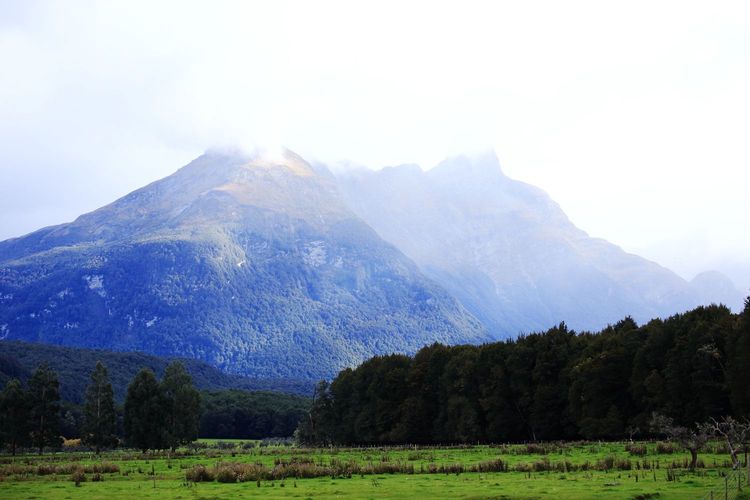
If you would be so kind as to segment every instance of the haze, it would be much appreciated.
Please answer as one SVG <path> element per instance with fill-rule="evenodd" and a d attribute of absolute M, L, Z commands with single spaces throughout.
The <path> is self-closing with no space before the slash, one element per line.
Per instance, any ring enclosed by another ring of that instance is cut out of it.
<path fill-rule="evenodd" d="M 284 144 L 305 157 L 330 162 L 345 160 L 373 167 L 416 161 L 426 169 L 448 155 L 494 147 L 508 176 L 543 187 L 581 229 L 667 266 L 688 278 L 708 268 L 724 271 L 743 289 L 750 289 L 750 238 L 747 233 L 750 121 L 750 8 L 747 3 L 629 2 L 620 4 L 557 2 L 235 2 L 75 2 L 0 2 L 0 239 L 18 236 L 43 226 L 68 221 L 173 171 L 214 145 Z"/>

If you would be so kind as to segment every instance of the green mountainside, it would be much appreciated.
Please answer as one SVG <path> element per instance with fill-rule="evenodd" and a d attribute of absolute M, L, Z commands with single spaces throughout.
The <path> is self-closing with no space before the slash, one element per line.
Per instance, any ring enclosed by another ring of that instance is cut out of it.
<path fill-rule="evenodd" d="M 162 376 L 167 365 L 175 359 L 179 359 L 191 376 L 197 389 L 212 391 L 227 390 L 260 391 L 274 391 L 307 396 L 313 393 L 313 382 L 290 379 L 252 379 L 237 375 L 227 374 L 201 361 L 178 358 L 163 358 L 136 352 L 111 352 L 99 350 L 56 346 L 5 340 L 0 342 L 0 386 L 4 387 L 9 379 L 18 378 L 25 382 L 42 362 L 46 362 L 59 375 L 61 399 L 77 404 L 82 404 L 85 390 L 90 381 L 90 374 L 99 360 L 106 365 L 116 401 L 123 403 L 128 385 L 141 368 L 147 367 L 153 370 L 158 377 Z"/>
<path fill-rule="evenodd" d="M 394 352 L 414 352 L 426 343 L 474 343 L 488 340 L 482 325 L 439 285 L 424 276 L 416 265 L 347 208 L 330 173 L 313 167 L 288 150 L 279 158 L 230 152 L 209 152 L 170 176 L 149 185 L 68 224 L 46 228 L 26 236 L 0 242 L 0 339 L 123 351 L 140 351 L 161 356 L 199 359 L 225 372 L 263 378 L 324 379 L 373 355 Z"/>

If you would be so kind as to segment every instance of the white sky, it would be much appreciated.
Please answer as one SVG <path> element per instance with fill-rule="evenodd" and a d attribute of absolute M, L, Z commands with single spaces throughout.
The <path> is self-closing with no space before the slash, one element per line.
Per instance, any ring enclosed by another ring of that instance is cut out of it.
<path fill-rule="evenodd" d="M 374 167 L 407 162 L 431 166 L 447 155 L 494 146 L 508 175 L 545 188 L 580 228 L 675 269 L 687 278 L 704 269 L 720 268 L 744 288 L 750 287 L 750 197 L 750 2 L 497 2 L 378 1 L 306 2 L 48 2 L 0 0 L 0 240 L 68 220 L 171 172 L 213 145 L 284 144 L 305 156 L 328 161 L 347 159 Z"/>

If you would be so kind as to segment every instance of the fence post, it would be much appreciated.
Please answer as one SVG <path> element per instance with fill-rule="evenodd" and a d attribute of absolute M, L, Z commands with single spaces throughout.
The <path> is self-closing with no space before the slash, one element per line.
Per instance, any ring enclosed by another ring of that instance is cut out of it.
<path fill-rule="evenodd" d="M 729 475 L 725 476 L 725 500 L 728 500 L 728 476 Z"/>

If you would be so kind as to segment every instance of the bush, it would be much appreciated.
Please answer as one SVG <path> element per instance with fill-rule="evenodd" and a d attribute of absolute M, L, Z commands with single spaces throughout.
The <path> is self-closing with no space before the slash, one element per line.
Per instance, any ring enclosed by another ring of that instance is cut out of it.
<path fill-rule="evenodd" d="M 212 472 L 207 468 L 203 465 L 195 465 L 186 471 L 186 480 L 192 482 L 209 482 L 214 480 L 214 476 Z"/>
<path fill-rule="evenodd" d="M 671 454 L 675 453 L 675 446 L 671 443 L 658 442 L 656 446 L 656 453 L 661 454 Z"/>
<path fill-rule="evenodd" d="M 478 463 L 471 468 L 472 472 L 505 472 L 508 470 L 508 466 L 502 459 L 497 459 Z"/>
<path fill-rule="evenodd" d="M 221 466 L 217 471 L 215 476 L 217 481 L 223 483 L 233 483 L 237 482 L 238 476 L 237 472 L 234 467 L 230 466 Z"/>
<path fill-rule="evenodd" d="M 548 454 L 548 448 L 543 445 L 535 443 L 526 444 L 523 450 L 523 454 Z"/>
<path fill-rule="evenodd" d="M 630 453 L 630 455 L 643 457 L 647 455 L 647 448 L 645 445 L 637 444 L 628 444 L 624 449 Z"/>
<path fill-rule="evenodd" d="M 80 486 L 80 482 L 81 483 L 86 481 L 86 476 L 82 468 L 76 468 L 71 475 L 71 480 L 74 481 L 76 486 Z"/>
<path fill-rule="evenodd" d="M 532 468 L 534 472 L 542 472 L 551 470 L 551 464 L 548 458 L 545 457 L 541 460 L 537 460 L 532 464 Z"/>
<path fill-rule="evenodd" d="M 514 471 L 519 472 L 528 473 L 532 471 L 532 467 L 530 464 L 523 462 L 518 462 L 514 467 Z"/>
<path fill-rule="evenodd" d="M 37 466 L 37 474 L 40 475 L 49 475 L 58 473 L 58 468 L 56 465 L 52 464 L 41 464 Z"/>
<path fill-rule="evenodd" d="M 89 465 L 85 467 L 85 471 L 97 474 L 106 473 L 120 473 L 120 467 L 118 464 L 110 462 L 102 462 Z"/>

